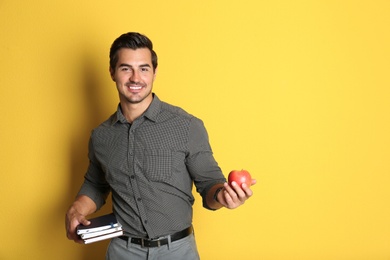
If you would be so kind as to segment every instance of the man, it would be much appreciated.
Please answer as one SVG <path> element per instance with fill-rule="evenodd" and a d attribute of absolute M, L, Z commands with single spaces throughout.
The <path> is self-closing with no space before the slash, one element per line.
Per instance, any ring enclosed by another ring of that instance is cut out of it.
<path fill-rule="evenodd" d="M 235 183 L 229 186 L 213 156 L 206 131 L 202 121 L 181 109 L 161 101 L 152 91 L 157 69 L 157 56 L 153 49 L 152 42 L 145 36 L 138 33 L 125 33 L 115 40 L 110 49 L 110 65 L 109 69 L 112 80 L 116 83 L 120 101 L 117 110 L 109 119 L 92 131 L 89 146 L 89 157 L 90 163 L 82 186 L 76 199 L 66 214 L 66 223 L 67 237 L 75 242 L 83 243 L 74 230 L 79 224 L 90 225 L 87 216 L 99 209 L 104 203 L 109 193 L 112 192 L 113 211 L 125 232 L 125 236 L 112 239 L 106 254 L 106 259 L 199 259 L 192 228 L 192 207 L 194 200 L 191 186 L 195 184 L 197 191 L 201 195 L 204 208 L 214 210 L 224 207 L 232 209 L 242 205 L 253 193 L 244 183 L 241 187 Z"/>

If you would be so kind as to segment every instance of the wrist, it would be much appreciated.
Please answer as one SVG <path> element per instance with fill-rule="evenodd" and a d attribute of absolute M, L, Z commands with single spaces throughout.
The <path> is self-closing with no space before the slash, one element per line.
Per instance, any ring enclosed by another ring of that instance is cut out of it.
<path fill-rule="evenodd" d="M 223 187 L 218 187 L 220 188 L 217 188 L 214 194 L 214 197 L 213 197 L 216 202 L 220 203 L 218 197 L 219 193 L 223 190 Z"/>
<path fill-rule="evenodd" d="M 96 210 L 96 204 L 88 197 L 84 195 L 80 195 L 82 196 L 77 197 L 75 201 L 72 204 L 69 211 L 71 212 L 85 216 L 87 216 L 95 212 Z"/>

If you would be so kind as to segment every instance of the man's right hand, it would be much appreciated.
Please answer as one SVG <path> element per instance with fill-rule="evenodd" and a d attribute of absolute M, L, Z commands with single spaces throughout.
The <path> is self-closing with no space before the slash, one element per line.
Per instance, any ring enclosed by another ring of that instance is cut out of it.
<path fill-rule="evenodd" d="M 69 209 L 66 214 L 65 219 L 65 223 L 67 238 L 74 241 L 74 242 L 82 244 L 83 240 L 77 235 L 76 230 L 77 226 L 81 224 L 86 226 L 90 225 L 90 221 L 87 220 L 86 216 L 92 213 L 96 210 L 96 205 L 89 197 L 85 196 L 79 196 L 75 201 Z"/>

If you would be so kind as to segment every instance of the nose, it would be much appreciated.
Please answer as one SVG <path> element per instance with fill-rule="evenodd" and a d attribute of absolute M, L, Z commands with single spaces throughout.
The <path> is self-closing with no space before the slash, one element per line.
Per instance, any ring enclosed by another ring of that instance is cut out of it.
<path fill-rule="evenodd" d="M 135 70 L 133 70 L 133 72 L 130 77 L 130 81 L 133 82 L 139 82 L 140 78 L 139 73 Z"/>

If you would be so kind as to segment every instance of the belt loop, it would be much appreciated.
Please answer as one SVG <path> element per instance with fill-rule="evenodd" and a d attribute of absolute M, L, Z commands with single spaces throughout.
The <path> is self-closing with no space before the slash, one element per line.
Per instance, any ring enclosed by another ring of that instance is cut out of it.
<path fill-rule="evenodd" d="M 168 250 L 170 250 L 171 244 L 171 235 L 168 235 L 167 237 L 168 245 L 167 243 Z"/>
<path fill-rule="evenodd" d="M 131 247 L 132 243 L 131 242 L 131 238 L 129 237 L 127 237 L 126 244 L 127 249 L 129 249 Z"/>

